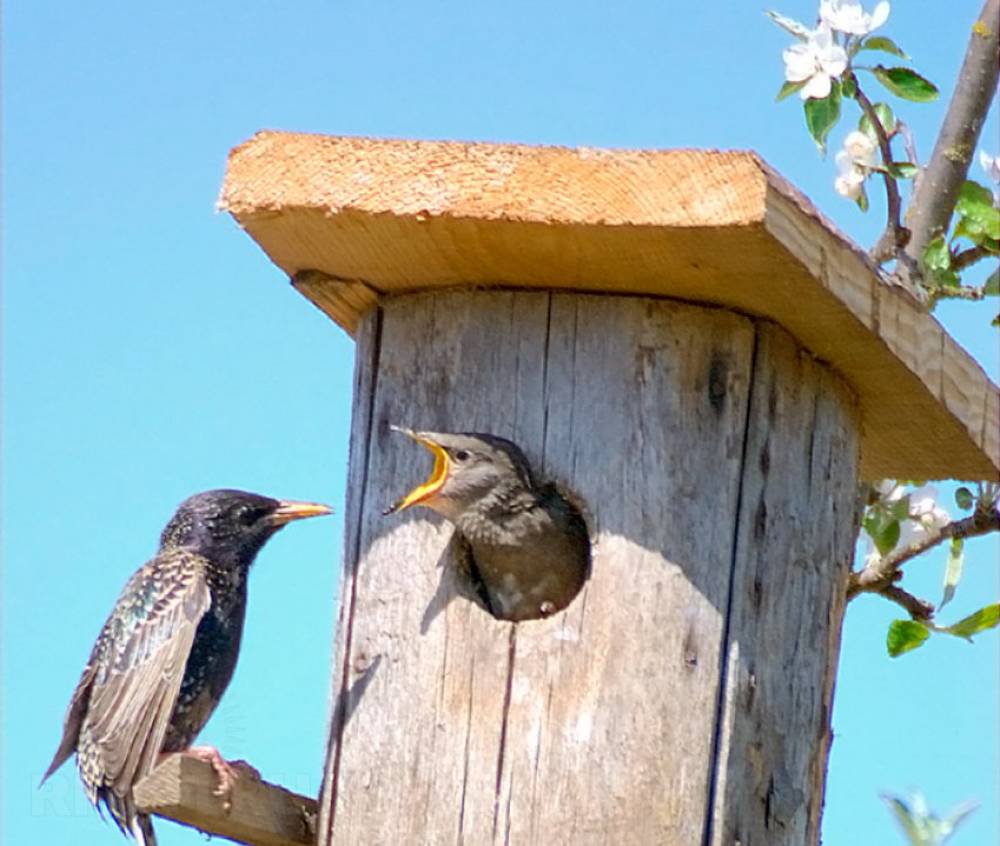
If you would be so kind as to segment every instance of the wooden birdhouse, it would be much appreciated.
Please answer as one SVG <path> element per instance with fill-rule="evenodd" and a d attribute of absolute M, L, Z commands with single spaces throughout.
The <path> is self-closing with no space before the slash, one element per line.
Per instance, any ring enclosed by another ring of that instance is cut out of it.
<path fill-rule="evenodd" d="M 266 132 L 233 151 L 220 202 L 295 286 L 357 341 L 342 587 L 333 679 L 336 695 L 318 822 L 319 844 L 489 843 L 540 844 L 807 844 L 818 840 L 845 586 L 858 528 L 858 481 L 884 477 L 994 479 L 1000 465 L 998 389 L 908 291 L 885 282 L 864 254 L 759 157 L 748 152 L 604 150 L 358 139 Z M 426 474 L 428 459 L 388 425 L 443 431 L 489 432 L 519 443 L 535 467 L 580 501 L 593 545 L 592 577 L 565 611 L 517 625 L 497 620 L 463 593 L 451 525 L 425 510 L 384 518 L 382 510 Z"/>

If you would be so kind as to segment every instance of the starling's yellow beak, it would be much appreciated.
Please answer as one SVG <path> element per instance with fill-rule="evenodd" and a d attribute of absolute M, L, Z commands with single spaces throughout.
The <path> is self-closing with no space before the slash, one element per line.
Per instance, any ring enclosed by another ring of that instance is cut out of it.
<path fill-rule="evenodd" d="M 406 428 L 391 426 L 391 430 L 401 432 L 426 447 L 434 456 L 434 464 L 430 477 L 423 483 L 415 488 L 383 512 L 386 516 L 422 502 L 434 495 L 443 485 L 447 477 L 449 465 L 448 455 L 445 449 L 422 433 L 415 432 Z"/>
<path fill-rule="evenodd" d="M 332 509 L 324 504 L 307 502 L 291 501 L 282 501 L 269 518 L 272 525 L 282 526 L 294 520 L 324 515 L 332 513 Z"/>

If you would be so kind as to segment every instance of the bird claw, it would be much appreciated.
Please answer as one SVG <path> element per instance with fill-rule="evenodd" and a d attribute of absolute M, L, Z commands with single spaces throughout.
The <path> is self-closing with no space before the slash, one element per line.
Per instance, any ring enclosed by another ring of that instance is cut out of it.
<path fill-rule="evenodd" d="M 242 775 L 248 775 L 255 780 L 260 780 L 260 773 L 251 765 L 244 760 L 227 761 L 222 757 L 217 748 L 210 746 L 195 746 L 182 753 L 210 764 L 218 777 L 218 783 L 212 794 L 222 800 L 224 811 L 229 812 L 232 806 L 232 790 L 235 783 Z"/>

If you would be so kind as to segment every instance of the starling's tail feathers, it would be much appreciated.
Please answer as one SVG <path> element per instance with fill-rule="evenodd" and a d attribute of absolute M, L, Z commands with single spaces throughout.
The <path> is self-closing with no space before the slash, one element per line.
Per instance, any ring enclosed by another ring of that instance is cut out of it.
<path fill-rule="evenodd" d="M 139 846 L 157 846 L 157 841 L 150 816 L 146 814 L 136 814 L 132 822 L 131 833 Z"/>
<path fill-rule="evenodd" d="M 114 822 L 124 835 L 134 838 L 139 846 L 157 846 L 157 841 L 149 815 L 137 812 L 134 799 L 130 791 L 125 795 L 119 795 L 105 787 L 97 788 L 97 800 L 96 807 L 100 813 L 102 804 L 108 811 Z"/>

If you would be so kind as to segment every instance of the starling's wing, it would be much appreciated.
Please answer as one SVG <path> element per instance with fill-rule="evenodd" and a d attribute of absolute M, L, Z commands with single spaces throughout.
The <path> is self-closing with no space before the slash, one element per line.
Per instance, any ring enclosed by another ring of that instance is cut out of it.
<path fill-rule="evenodd" d="M 89 766 L 97 777 L 91 783 L 106 800 L 117 819 L 116 810 L 124 811 L 129 823 L 134 812 L 131 799 L 132 785 L 154 768 L 173 711 L 198 624 L 212 601 L 204 575 L 203 560 L 190 552 L 179 550 L 158 555 L 130 579 L 103 632 L 95 650 L 97 668 L 91 685 L 88 709 L 80 737 L 81 773 L 88 780 L 84 769 Z M 85 745 L 88 761 L 83 761 Z"/>
<path fill-rule="evenodd" d="M 96 668 L 91 660 L 86 667 L 74 692 L 64 721 L 63 734 L 58 748 L 51 763 L 42 778 L 40 784 L 45 782 L 76 750 L 80 731 L 83 720 L 87 712 L 91 686 L 96 672 Z"/>

